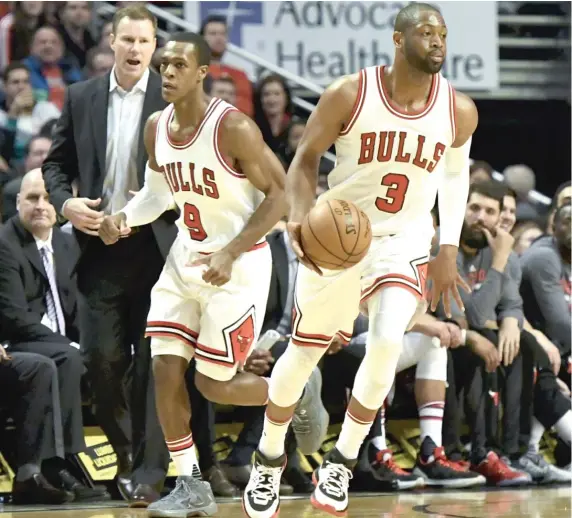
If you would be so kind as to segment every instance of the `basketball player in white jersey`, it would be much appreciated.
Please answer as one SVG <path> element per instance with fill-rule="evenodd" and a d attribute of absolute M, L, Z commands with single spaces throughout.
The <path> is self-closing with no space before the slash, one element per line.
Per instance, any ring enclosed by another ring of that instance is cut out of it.
<path fill-rule="evenodd" d="M 472 99 L 455 91 L 439 72 L 445 60 L 447 28 L 439 11 L 429 4 L 409 4 L 397 15 L 394 31 L 395 58 L 392 67 L 372 67 L 337 80 L 325 91 L 310 118 L 287 176 L 287 195 L 290 206 L 288 229 L 293 247 L 302 263 L 297 279 L 292 339 L 288 348 L 273 369 L 263 435 L 254 460 L 254 468 L 243 497 L 245 513 L 252 518 L 270 518 L 279 508 L 278 488 L 284 459 L 284 438 L 293 409 L 308 377 L 336 334 L 349 336 L 360 304 L 368 311 L 370 321 L 365 358 L 361 364 L 338 442 L 314 475 L 316 488 L 312 496 L 313 506 L 342 517 L 348 508 L 348 485 L 361 445 L 392 384 L 404 334 L 424 293 L 426 277 L 432 278 L 431 309 L 435 308 L 442 294 L 445 308 L 449 314 L 451 293 L 462 309 L 457 283 L 468 289 L 457 274 L 456 258 L 468 191 L 470 142 L 479 117 Z M 313 205 L 320 156 L 335 142 L 337 155 L 336 166 L 329 176 L 329 189 L 316 203 L 331 199 L 344 199 L 354 203 L 370 217 L 374 239 L 366 258 L 346 271 L 321 271 L 304 256 L 300 243 L 301 222 Z M 431 213 L 438 191 L 441 227 L 439 256 L 429 262 L 430 245 L 433 232 Z M 424 461 L 444 463 L 442 450 L 437 450 Z"/>
<path fill-rule="evenodd" d="M 203 82 L 208 70 L 210 52 L 202 37 L 191 33 L 177 33 L 165 46 L 161 62 L 162 94 L 170 106 L 151 116 L 146 123 L 144 139 L 149 158 L 144 186 L 120 213 L 107 217 L 99 233 L 105 243 L 112 244 L 136 227 L 152 222 L 175 203 L 179 209 L 178 233 L 160 277 L 152 291 L 146 333 L 150 338 L 158 413 L 167 444 L 179 475 L 174 492 L 148 507 L 150 516 L 183 517 L 213 515 L 218 510 L 209 485 L 201 480 L 190 428 L 190 406 L 185 385 L 185 372 L 192 357 L 196 360 L 195 384 L 207 399 L 224 404 L 255 406 L 265 404 L 268 398 L 268 381 L 256 375 L 237 371 L 244 363 L 259 334 L 265 311 L 271 273 L 271 252 L 264 237 L 286 212 L 284 189 L 284 168 L 265 143 L 259 130 L 251 119 L 220 99 L 204 100 Z"/>

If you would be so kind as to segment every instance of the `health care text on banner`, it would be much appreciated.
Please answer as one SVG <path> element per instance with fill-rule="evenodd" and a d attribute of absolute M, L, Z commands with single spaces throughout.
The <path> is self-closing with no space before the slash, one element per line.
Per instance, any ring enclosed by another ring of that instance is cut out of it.
<path fill-rule="evenodd" d="M 248 51 L 299 76 L 325 87 L 336 78 L 368 66 L 390 64 L 393 60 L 394 50 L 392 38 L 394 20 L 397 13 L 408 2 L 343 2 L 275 1 L 260 2 L 244 1 L 183 2 L 186 19 L 198 27 L 203 19 L 209 15 L 222 15 L 228 19 L 230 41 Z M 452 1 L 433 3 L 441 9 L 448 27 L 448 57 L 442 73 L 458 88 L 468 90 L 486 90 L 498 87 L 498 37 L 497 2 Z M 254 80 L 257 69 L 248 62 L 229 54 L 223 58 L 226 63 L 244 69 Z"/>

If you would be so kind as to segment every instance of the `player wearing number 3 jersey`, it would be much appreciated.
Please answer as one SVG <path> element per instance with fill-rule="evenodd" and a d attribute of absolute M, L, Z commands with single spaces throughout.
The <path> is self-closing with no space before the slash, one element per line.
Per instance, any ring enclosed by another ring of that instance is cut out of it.
<path fill-rule="evenodd" d="M 150 117 L 146 125 L 144 139 L 149 158 L 144 187 L 121 212 L 106 218 L 99 233 L 103 240 L 111 245 L 135 227 L 150 223 L 174 204 L 179 208 L 178 233 L 158 282 L 152 290 L 146 332 L 150 336 L 158 414 L 167 443 L 179 475 L 175 491 L 149 507 L 149 516 L 211 516 L 217 509 L 209 485 L 201 480 L 190 428 L 190 409 L 184 375 L 193 356 L 196 361 L 195 384 L 207 399 L 224 404 L 253 406 L 265 404 L 268 398 L 268 381 L 253 374 L 238 372 L 256 342 L 263 322 L 271 275 L 271 253 L 264 237 L 286 212 L 284 190 L 285 174 L 280 162 L 266 145 L 259 130 L 251 119 L 220 99 L 204 100 L 203 82 L 208 70 L 210 52 L 202 37 L 191 33 L 180 33 L 172 36 L 164 49 L 161 62 L 162 94 L 170 106 Z M 145 261 L 145 257 L 134 257 L 133 261 Z"/>
<path fill-rule="evenodd" d="M 473 101 L 457 92 L 439 72 L 445 60 L 447 28 L 439 11 L 429 4 L 410 4 L 399 12 L 394 29 L 395 60 L 391 67 L 371 67 L 336 81 L 324 92 L 308 123 L 287 176 L 287 190 L 290 209 L 288 228 L 292 245 L 303 264 L 297 276 L 292 338 L 287 350 L 274 367 L 263 435 L 256 455 L 252 475 L 244 495 L 244 509 L 250 518 L 270 518 L 279 508 L 278 484 L 283 463 L 285 429 L 306 379 L 335 336 L 349 338 L 361 303 L 370 319 L 366 355 L 357 374 L 352 395 L 337 445 L 326 457 L 314 476 L 316 487 L 311 499 L 315 507 L 342 517 L 348 506 L 348 484 L 360 447 L 393 382 L 405 332 L 424 294 L 427 277 L 433 277 L 432 305 L 436 305 L 442 292 L 445 306 L 449 310 L 450 292 L 458 298 L 456 257 L 469 186 L 469 154 L 471 138 L 477 124 L 477 112 Z M 343 271 L 321 271 L 304 256 L 300 244 L 300 224 L 313 205 L 319 158 L 334 143 L 336 148 L 337 162 L 328 179 L 330 188 L 316 203 L 336 198 L 351 201 L 367 214 L 371 222 L 373 239 L 368 255 L 354 267 Z M 430 262 L 429 253 L 433 231 L 431 213 L 438 192 L 441 229 L 439 256 Z M 429 458 L 441 458 L 437 453 Z"/>

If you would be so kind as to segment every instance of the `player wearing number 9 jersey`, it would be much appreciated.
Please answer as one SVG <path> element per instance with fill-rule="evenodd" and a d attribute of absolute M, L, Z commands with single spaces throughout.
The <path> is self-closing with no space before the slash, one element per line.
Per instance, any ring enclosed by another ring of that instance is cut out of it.
<path fill-rule="evenodd" d="M 440 72 L 445 59 L 447 28 L 441 13 L 432 5 L 411 3 L 400 11 L 396 19 L 393 37 L 395 57 L 392 67 L 371 67 L 336 81 L 325 91 L 310 118 L 287 176 L 287 193 L 290 206 L 288 229 L 293 247 L 302 263 L 297 276 L 291 345 L 273 368 L 264 431 L 254 462 L 254 468 L 244 496 L 244 508 L 250 518 L 270 518 L 279 508 L 278 488 L 287 421 L 309 375 L 336 335 L 348 339 L 361 304 L 368 313 L 370 320 L 365 357 L 358 371 L 339 440 L 315 474 L 314 506 L 341 517 L 348 507 L 348 483 L 361 445 L 392 384 L 404 334 L 424 294 L 427 276 L 433 279 L 432 305 L 437 303 L 441 292 L 448 309 L 450 292 L 458 297 L 456 259 L 469 185 L 469 149 L 478 118 L 475 104 L 466 96 L 456 92 Z M 356 204 L 371 220 L 373 240 L 367 256 L 355 266 L 345 271 L 320 271 L 303 254 L 300 244 L 300 224 L 313 205 L 320 156 L 335 143 L 337 162 L 328 179 L 330 188 L 316 203 L 342 198 Z M 439 256 L 429 263 L 430 244 L 433 234 L 431 214 L 438 192 L 441 228 Z M 425 458 L 441 471 L 446 463 L 440 449 Z"/>
<path fill-rule="evenodd" d="M 268 398 L 268 383 L 264 378 L 238 371 L 256 342 L 263 322 L 271 275 L 271 253 L 264 237 L 286 212 L 284 191 L 285 173 L 279 161 L 263 141 L 261 133 L 251 119 L 220 99 L 204 100 L 203 82 L 208 70 L 210 52 L 202 37 L 191 33 L 173 34 L 164 49 L 160 66 L 163 99 L 171 103 L 163 112 L 152 115 L 146 124 L 144 139 L 149 158 L 144 186 L 120 213 L 107 217 L 100 230 L 101 238 L 110 246 L 133 228 L 151 222 L 174 204 L 179 208 L 178 233 L 160 277 L 152 291 L 146 333 L 150 338 L 158 413 L 167 444 L 179 475 L 175 491 L 149 507 L 149 516 L 210 516 L 217 510 L 209 485 L 201 480 L 189 423 L 190 407 L 185 384 L 185 372 L 192 357 L 196 360 L 195 384 L 205 397 L 218 403 L 251 406 L 265 404 Z M 145 257 L 134 257 L 133 261 L 145 261 Z"/>

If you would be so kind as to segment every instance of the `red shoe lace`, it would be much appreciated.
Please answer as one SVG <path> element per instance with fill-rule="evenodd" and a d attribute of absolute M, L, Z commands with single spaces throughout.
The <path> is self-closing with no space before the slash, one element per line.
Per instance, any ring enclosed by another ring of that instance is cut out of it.
<path fill-rule="evenodd" d="M 405 476 L 409 475 L 409 473 L 396 464 L 392 454 L 390 450 L 383 450 L 376 453 L 376 462 L 380 464 L 384 464 L 394 473 L 401 476 Z M 389 457 L 384 460 L 384 455 L 389 455 Z"/>

